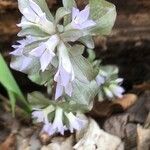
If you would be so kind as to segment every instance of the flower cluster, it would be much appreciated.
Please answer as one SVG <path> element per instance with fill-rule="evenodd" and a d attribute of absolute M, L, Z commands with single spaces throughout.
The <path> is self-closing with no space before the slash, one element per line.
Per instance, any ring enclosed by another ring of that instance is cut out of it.
<path fill-rule="evenodd" d="M 103 99 L 101 98 L 105 96 L 104 95 L 110 99 L 114 98 L 115 97 L 121 98 L 123 97 L 124 89 L 120 86 L 123 81 L 123 79 L 122 78 L 118 78 L 118 68 L 117 68 L 113 66 L 106 66 L 101 69 L 100 69 L 99 73 L 96 78 L 96 83 L 97 81 L 98 86 L 100 86 L 103 91 L 103 96 L 101 91 L 99 94 L 100 99 Z"/>
<path fill-rule="evenodd" d="M 37 28 L 43 33 L 45 34 L 44 38 L 43 36 L 38 38 L 34 34 L 30 33 L 30 38 L 27 33 L 26 39 L 19 41 L 19 45 L 12 46 L 16 49 L 15 51 L 10 53 L 11 54 L 18 57 L 20 56 L 24 60 L 22 66 L 18 69 L 15 64 L 15 67 L 12 63 L 11 67 L 20 71 L 24 71 L 32 62 L 34 57 L 38 59 L 41 65 L 40 70 L 43 72 L 47 70 L 49 66 L 49 65 L 53 65 L 53 61 L 57 56 L 58 60 L 58 66 L 54 66 L 58 69 L 54 78 L 54 82 L 55 80 L 57 82 L 55 98 L 56 99 L 63 95 L 64 92 L 71 97 L 73 91 L 73 87 L 72 84 L 75 78 L 74 71 L 70 60 L 68 48 L 67 47 L 63 40 L 63 34 L 58 32 L 59 31 L 58 27 L 60 26 L 59 21 L 57 25 L 55 22 L 48 19 L 48 17 L 44 11 L 32 0 L 28 0 L 28 5 L 22 9 L 21 10 L 21 11 L 23 15 L 21 22 L 21 23 L 17 25 L 23 29 L 23 31 L 28 29 L 32 27 Z M 86 6 L 84 10 L 80 11 L 76 8 L 73 8 L 71 14 L 72 12 L 72 20 L 70 24 L 71 28 L 68 30 L 72 30 L 76 29 L 81 30 L 89 28 L 95 26 L 96 24 L 94 21 L 89 19 L 90 11 L 90 7 Z M 33 44 L 36 43 L 33 47 L 32 49 L 27 48 L 25 47 L 30 44 L 31 45 Z M 26 53 L 25 49 L 28 49 Z"/>
<path fill-rule="evenodd" d="M 32 116 L 37 122 L 42 122 L 44 125 L 42 131 L 51 135 L 55 133 L 59 133 L 63 135 L 66 130 L 70 130 L 71 134 L 75 130 L 79 130 L 83 128 L 86 122 L 78 117 L 76 116 L 77 112 L 86 113 L 84 112 L 91 109 L 92 101 L 102 86 L 104 94 L 112 99 L 113 96 L 122 97 L 123 90 L 120 86 L 120 79 L 114 78 L 112 80 L 108 70 L 106 71 L 101 70 L 97 76 L 97 70 L 95 69 L 100 67 L 99 66 L 93 67 L 92 63 L 94 60 L 93 55 L 91 61 L 83 57 L 83 53 L 87 48 L 92 49 L 94 48 L 94 43 L 93 36 L 106 35 L 111 31 L 116 17 L 116 10 L 114 5 L 105 1 L 101 2 L 97 0 L 89 0 L 89 4 L 82 10 L 78 10 L 75 0 L 62 0 L 63 6 L 56 11 L 55 16 L 53 16 L 48 7 L 45 0 L 18 0 L 19 7 L 20 11 L 23 15 L 21 21 L 18 25 L 22 30 L 17 35 L 25 39 L 18 41 L 16 45 L 13 45 L 14 51 L 10 53 L 12 56 L 11 67 L 28 75 L 29 79 L 38 84 L 47 86 L 48 92 L 49 98 L 46 98 L 43 93 L 33 92 L 32 94 L 28 94 L 28 100 L 33 109 Z"/>
<path fill-rule="evenodd" d="M 70 131 L 72 134 L 74 130 L 79 130 L 83 128 L 86 123 L 86 121 L 81 119 L 77 117 L 71 112 L 64 112 L 62 108 L 58 107 L 55 108 L 54 106 L 50 105 L 50 106 L 44 109 L 34 109 L 33 113 L 32 114 L 33 118 L 35 118 L 37 122 L 41 122 L 45 124 L 44 125 L 42 131 L 48 133 L 49 135 L 53 135 L 55 133 L 61 133 L 63 135 L 66 130 L 70 130 Z M 49 120 L 48 116 L 52 115 L 51 114 L 51 113 L 55 113 L 54 118 L 51 119 L 51 123 Z M 66 119 L 66 120 L 64 119 L 65 117 Z"/>

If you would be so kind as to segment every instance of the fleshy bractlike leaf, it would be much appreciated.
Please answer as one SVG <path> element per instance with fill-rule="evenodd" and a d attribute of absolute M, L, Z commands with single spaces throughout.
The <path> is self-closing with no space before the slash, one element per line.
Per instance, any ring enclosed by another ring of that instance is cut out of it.
<path fill-rule="evenodd" d="M 73 7 L 77 7 L 76 4 L 75 0 L 63 0 L 62 3 L 63 1 L 63 5 L 66 9 L 71 11 Z M 64 20 L 64 24 L 65 26 L 71 22 L 71 15 L 70 14 L 66 16 L 65 16 Z"/>
<path fill-rule="evenodd" d="M 106 35 L 110 34 L 112 28 L 114 24 L 116 17 L 116 9 L 115 5 L 104 0 L 89 0 L 89 2 L 91 10 L 91 18 L 95 21 L 97 25 L 91 29 L 90 28 L 90 32 L 94 35 Z"/>
<path fill-rule="evenodd" d="M 72 63 L 76 78 L 82 82 L 85 82 L 93 80 L 95 77 L 96 76 L 93 68 L 91 64 L 87 59 L 82 56 L 83 51 L 83 47 L 81 45 L 80 48 L 81 51 L 79 51 L 79 46 L 74 46 L 74 47 L 70 49 L 70 57 L 71 63 Z"/>
<path fill-rule="evenodd" d="M 69 12 L 66 8 L 63 7 L 61 7 L 57 10 L 55 20 L 56 23 L 60 23 L 58 22 L 67 15 L 70 14 L 70 10 Z"/>
<path fill-rule="evenodd" d="M 79 41 L 89 48 L 92 49 L 94 49 L 95 46 L 94 41 L 92 37 L 93 36 L 88 35 L 90 36 L 85 36 L 80 38 Z"/>
<path fill-rule="evenodd" d="M 36 92 L 33 92 L 29 94 L 28 95 L 28 100 L 30 104 L 33 109 L 38 109 L 45 108 L 51 105 L 55 108 L 58 107 L 62 108 L 64 111 L 69 112 L 74 112 L 76 113 L 78 111 L 86 112 L 90 110 L 88 109 L 87 105 L 77 103 L 74 101 L 68 100 L 70 101 L 60 101 L 56 103 L 43 95 L 42 93 L 38 92 L 34 91 Z"/>
<path fill-rule="evenodd" d="M 60 35 L 62 39 L 66 42 L 70 41 L 73 42 L 77 41 L 77 40 L 83 36 L 84 36 L 83 32 L 82 32 L 79 30 L 73 29 L 75 30 L 69 30 L 65 32 Z"/>
<path fill-rule="evenodd" d="M 74 101 L 79 104 L 88 105 L 86 106 L 90 107 L 90 104 L 96 95 L 97 95 L 99 88 L 97 84 L 94 80 L 90 82 L 86 83 L 84 83 L 78 80 L 75 80 L 74 85 L 74 90 L 73 94 L 71 98 L 69 97 L 66 98 L 69 100 L 70 100 Z"/>
<path fill-rule="evenodd" d="M 44 37 L 48 36 L 48 34 L 41 30 L 40 29 L 38 26 L 32 25 L 30 27 L 23 29 L 17 34 L 19 37 L 29 36 L 30 34 L 30 36 L 39 37 Z"/>

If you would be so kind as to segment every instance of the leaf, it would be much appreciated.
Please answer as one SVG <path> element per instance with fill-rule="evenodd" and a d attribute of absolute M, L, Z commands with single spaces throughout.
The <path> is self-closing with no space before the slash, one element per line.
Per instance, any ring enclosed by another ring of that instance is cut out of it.
<path fill-rule="evenodd" d="M 89 48 L 92 49 L 94 49 L 95 46 L 94 41 L 92 37 L 93 36 L 83 36 L 85 37 L 81 37 L 79 40 L 79 41 Z"/>
<path fill-rule="evenodd" d="M 33 57 L 27 57 L 23 55 L 21 56 L 16 57 L 14 56 L 12 57 L 11 64 L 10 63 L 11 68 L 13 68 L 15 70 L 20 71 L 29 75 L 37 73 L 40 69 L 41 67 L 40 68 L 40 63 L 38 59 Z"/>
<path fill-rule="evenodd" d="M 76 102 L 76 103 L 85 105 L 89 106 L 91 102 L 97 94 L 99 89 L 99 88 L 94 80 L 88 83 L 84 83 L 78 80 L 75 80 L 74 83 L 73 87 L 74 89 L 72 97 L 68 97 L 66 98 L 70 101 L 71 100 Z"/>
<path fill-rule="evenodd" d="M 47 5 L 45 0 L 33 0 L 35 3 L 39 5 L 39 6 L 42 10 L 42 11 L 46 13 L 46 15 L 50 21 L 53 21 L 54 19 Z M 18 6 L 21 13 L 23 14 L 23 10 L 27 7 L 29 6 L 29 0 L 18 0 Z"/>
<path fill-rule="evenodd" d="M 77 7 L 75 0 L 63 0 L 62 3 L 63 1 L 63 5 L 67 10 L 71 10 L 71 12 L 73 7 Z M 65 15 L 64 22 L 64 26 L 65 26 L 71 22 L 71 14 L 66 16 Z"/>
<path fill-rule="evenodd" d="M 71 52 L 72 56 L 78 56 L 83 54 L 85 47 L 84 46 L 79 44 L 75 44 L 72 48 L 69 44 L 68 47 L 70 50 L 70 54 Z"/>
<path fill-rule="evenodd" d="M 23 105 L 24 103 L 25 109 L 26 111 L 30 111 L 30 109 L 27 102 L 26 101 L 20 89 L 11 73 L 4 60 L 1 54 L 0 55 L 0 83 L 5 87 L 8 92 L 11 99 L 11 102 L 13 111 L 14 111 L 14 107 L 16 102 L 15 103 L 14 95 Z"/>
<path fill-rule="evenodd" d="M 96 76 L 93 68 L 89 61 L 85 58 L 79 53 L 79 55 L 78 55 L 71 50 L 70 51 L 70 58 L 75 74 L 76 78 L 79 80 L 83 82 L 87 82 L 93 80 L 95 77 Z M 79 51 L 79 49 L 74 47 L 74 51 L 77 50 L 75 51 Z"/>
<path fill-rule="evenodd" d="M 60 22 L 59 21 L 67 15 L 70 14 L 70 11 L 66 11 L 68 10 L 63 7 L 61 7 L 57 10 L 55 20 L 56 24 Z"/>
<path fill-rule="evenodd" d="M 66 31 L 60 35 L 63 40 L 63 41 L 67 42 L 72 41 L 70 42 L 75 42 L 76 41 L 84 35 L 83 32 L 82 32 L 79 30 L 73 29 L 75 30 L 70 30 Z"/>
<path fill-rule="evenodd" d="M 31 36 L 40 37 L 44 37 L 48 36 L 48 34 L 40 29 L 38 26 L 34 25 L 33 25 L 29 27 L 21 30 L 17 35 L 20 37 L 29 36 L 30 35 Z"/>
<path fill-rule="evenodd" d="M 115 5 L 104 0 L 89 0 L 89 2 L 91 10 L 91 17 L 97 24 L 97 26 L 90 29 L 90 32 L 95 35 L 106 35 L 110 34 L 111 31 L 113 26 L 116 19 L 116 9 Z"/>
<path fill-rule="evenodd" d="M 27 98 L 29 102 L 33 109 L 34 108 L 43 108 L 49 106 L 51 103 L 52 102 L 41 93 L 39 92 L 34 92 L 29 94 L 28 94 Z"/>
<path fill-rule="evenodd" d="M 53 78 L 53 73 L 55 72 L 51 69 L 47 70 L 45 72 L 41 72 L 41 71 L 34 74 L 29 75 L 28 78 L 33 82 L 40 85 L 44 85 L 45 84 Z"/>
<path fill-rule="evenodd" d="M 77 7 L 76 4 L 75 0 L 62 0 L 63 4 L 63 6 L 67 9 L 72 9 L 73 7 Z"/>

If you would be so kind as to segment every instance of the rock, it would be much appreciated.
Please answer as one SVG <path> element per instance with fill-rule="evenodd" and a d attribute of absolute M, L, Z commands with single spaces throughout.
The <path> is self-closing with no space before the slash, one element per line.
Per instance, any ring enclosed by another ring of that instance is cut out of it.
<path fill-rule="evenodd" d="M 143 126 L 139 125 L 137 127 L 138 139 L 138 143 L 137 150 L 149 150 L 150 148 L 150 128 L 147 129 L 142 127 Z"/>
<path fill-rule="evenodd" d="M 63 137 L 57 137 L 53 138 L 51 142 L 53 143 L 48 144 L 50 145 L 44 146 L 40 149 L 43 150 L 73 150 L 73 144 L 74 140 L 73 136 L 71 136 L 67 138 Z"/>
<path fill-rule="evenodd" d="M 86 131 L 83 136 L 78 142 L 77 140 L 77 144 L 74 147 L 75 150 L 124 150 L 124 145 L 120 138 L 117 137 L 107 133 L 99 128 L 99 126 L 93 119 L 89 119 L 89 124 L 87 129 L 86 130 Z"/>

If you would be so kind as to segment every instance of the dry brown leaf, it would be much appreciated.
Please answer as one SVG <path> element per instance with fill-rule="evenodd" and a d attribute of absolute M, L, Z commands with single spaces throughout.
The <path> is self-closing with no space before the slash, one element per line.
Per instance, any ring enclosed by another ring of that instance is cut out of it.
<path fill-rule="evenodd" d="M 98 102 L 97 99 L 94 103 L 93 109 L 90 111 L 89 115 L 95 118 L 108 117 L 112 115 L 113 113 L 118 112 L 124 112 L 122 111 L 126 110 L 135 104 L 136 100 L 137 102 L 138 97 L 134 94 L 126 94 L 122 99 L 118 99 L 113 101 L 108 101 Z"/>
<path fill-rule="evenodd" d="M 16 134 L 10 134 L 7 138 L 0 146 L 0 150 L 15 150 L 16 144 Z"/>
<path fill-rule="evenodd" d="M 134 88 L 140 90 L 145 91 L 146 90 L 150 90 L 150 82 L 145 82 L 143 83 L 138 85 L 134 85 Z"/>
<path fill-rule="evenodd" d="M 137 95 L 133 94 L 125 94 L 123 97 L 123 98 L 115 100 L 116 101 L 113 101 L 114 104 L 118 104 L 125 110 L 129 108 L 134 104 L 136 103 L 134 102 L 136 102 L 138 98 Z"/>
<path fill-rule="evenodd" d="M 49 136 L 49 135 L 45 133 L 41 133 L 39 138 L 40 138 L 41 143 L 44 145 L 48 144 L 49 142 L 50 144 L 50 140 L 51 140 L 53 136 Z"/>

